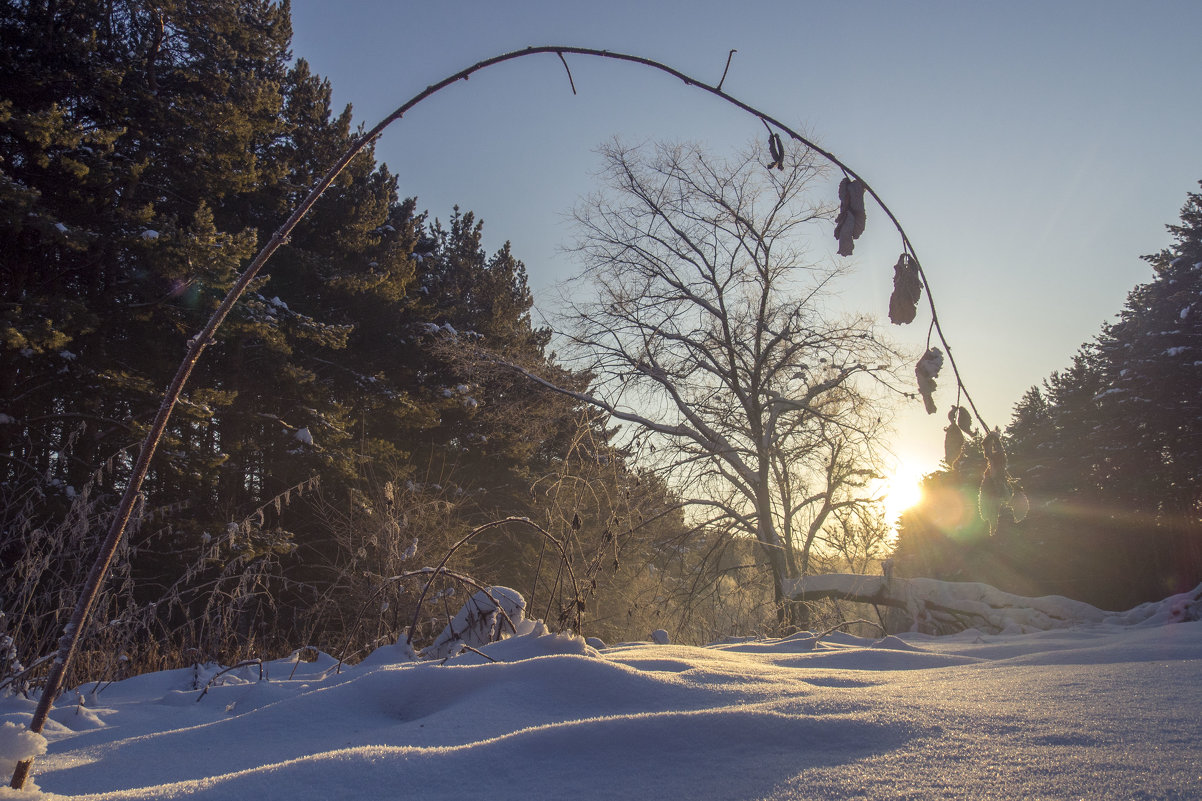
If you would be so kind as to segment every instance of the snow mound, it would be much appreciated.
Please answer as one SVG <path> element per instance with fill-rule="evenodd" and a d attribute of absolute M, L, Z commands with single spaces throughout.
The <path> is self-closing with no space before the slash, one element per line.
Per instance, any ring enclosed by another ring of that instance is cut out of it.
<path fill-rule="evenodd" d="M 838 632 L 765 640 L 738 639 L 705 647 L 630 642 L 599 653 L 578 636 L 548 633 L 542 624 L 522 618 L 514 635 L 448 659 L 415 661 L 398 646 L 352 667 L 308 648 L 308 663 L 297 653 L 248 672 L 199 692 L 212 667 L 147 674 L 111 684 L 86 699 L 106 726 L 78 716 L 76 694 L 64 694 L 46 731 L 50 751 L 36 760 L 34 778 L 50 793 L 101 799 L 391 798 L 416 794 L 427 801 L 552 798 L 693 801 L 700 798 L 1197 798 L 1196 779 L 1202 769 L 1202 697 L 1195 690 L 1202 659 L 1202 622 L 1130 626 L 1092 624 L 1023 635 L 998 635 L 976 630 L 945 637 L 911 634 L 874 640 Z M 31 701 L 13 696 L 0 701 L 1 736 L 18 740 L 1 752 L 9 759 L 41 746 L 23 736 Z"/>
<path fill-rule="evenodd" d="M 18 763 L 44 755 L 47 749 L 47 739 L 41 734 L 31 732 L 25 727 L 11 721 L 5 721 L 0 726 L 0 776 L 6 781 L 12 774 Z M 31 788 L 27 782 L 27 791 L 22 793 L 0 791 L 0 798 L 12 798 L 35 797 L 36 785 Z"/>
<path fill-rule="evenodd" d="M 524 620 L 526 601 L 518 591 L 500 586 L 478 591 L 469 599 L 431 645 L 422 650 L 422 658 L 439 659 L 458 654 L 465 646 L 477 648 L 500 639 L 507 633 L 523 633 L 518 627 Z"/>
<path fill-rule="evenodd" d="M 566 655 L 600 657 L 599 651 L 580 637 L 566 633 L 548 633 L 543 623 L 525 620 L 517 626 L 522 633 L 479 648 L 480 653 L 466 651 L 447 661 L 446 665 L 472 665 L 490 662 L 514 662 L 541 657 Z"/>

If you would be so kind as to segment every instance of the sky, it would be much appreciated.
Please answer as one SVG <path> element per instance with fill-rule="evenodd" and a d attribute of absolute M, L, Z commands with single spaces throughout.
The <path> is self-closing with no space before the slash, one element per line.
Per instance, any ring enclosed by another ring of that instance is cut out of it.
<path fill-rule="evenodd" d="M 782 639 L 733 638 L 704 647 L 644 642 L 609 645 L 547 630 L 515 614 L 518 635 L 448 659 L 415 662 L 405 645 L 384 645 L 353 667 L 314 651 L 253 666 L 225 672 L 212 663 L 109 682 L 87 683 L 61 696 L 42 738 L 25 729 L 35 702 L 15 694 L 0 695 L 0 774 L 7 780 L 17 759 L 35 757 L 32 780 L 42 791 L 0 789 L 0 800 L 107 799 L 421 799 L 425 801 L 649 798 L 674 800 L 1128 798 L 1197 799 L 1202 781 L 1202 695 L 1196 691 L 1202 656 L 1202 621 L 1166 623 L 1198 603 L 1202 585 L 1190 593 L 1086 625 L 1074 614 L 1082 605 L 1053 597 L 1030 599 L 1061 618 L 1052 630 L 1021 631 L 1032 616 L 1021 605 L 990 610 L 1006 628 L 973 629 L 942 637 L 912 633 L 878 638 L 804 632 Z M 995 599 L 977 594 L 983 585 L 932 583 L 914 595 L 967 609 Z"/>
<path fill-rule="evenodd" d="M 941 322 L 970 393 L 988 424 L 1004 427 L 1023 392 L 1069 364 L 1073 354 L 1119 312 L 1129 290 L 1153 276 L 1141 258 L 1172 243 L 1166 230 L 1202 177 L 1202 59 L 1196 58 L 1202 3 L 1195 2 L 811 2 L 416 2 L 293 0 L 294 52 L 333 83 L 336 108 L 352 103 L 356 121 L 370 126 L 422 89 L 484 58 L 533 45 L 558 44 L 613 50 L 658 60 L 702 81 L 717 83 L 731 48 L 736 49 L 724 90 L 790 125 L 842 159 L 877 191 L 904 226 L 928 277 Z M 601 59 L 569 58 L 577 96 L 555 55 L 506 62 L 448 88 L 415 108 L 381 137 L 376 154 L 399 177 L 401 193 L 444 221 L 456 204 L 483 219 L 489 251 L 508 241 L 526 265 L 540 312 L 553 313 L 557 286 L 576 271 L 563 249 L 572 239 L 567 213 L 596 186 L 597 146 L 617 136 L 630 143 L 687 139 L 728 154 L 765 135 L 761 122 L 715 98 L 651 70 Z M 885 319 L 900 240 L 879 210 L 868 206 L 868 230 L 851 258 L 857 272 L 841 289 L 839 305 Z M 942 455 L 943 414 L 927 417 L 916 402 L 899 413 L 892 451 L 912 468 L 934 469 Z M 920 353 L 930 319 L 921 312 L 917 323 L 904 329 L 888 326 L 900 344 Z M 946 388 L 936 399 L 944 409 L 956 400 Z"/>

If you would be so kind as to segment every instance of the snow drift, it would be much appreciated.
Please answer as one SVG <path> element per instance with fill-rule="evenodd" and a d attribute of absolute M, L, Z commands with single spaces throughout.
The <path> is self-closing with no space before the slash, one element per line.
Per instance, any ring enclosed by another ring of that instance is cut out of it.
<path fill-rule="evenodd" d="M 633 643 L 597 650 L 576 636 L 545 633 L 544 626 L 525 620 L 522 633 L 440 661 L 412 662 L 412 651 L 390 645 L 350 669 L 323 653 L 310 663 L 284 659 L 267 664 L 263 681 L 254 667 L 225 673 L 200 697 L 217 668 L 209 666 L 144 675 L 106 686 L 84 685 L 60 699 L 45 733 L 49 751 L 34 765 L 41 798 L 136 799 L 395 799 L 504 799 L 1083 798 L 1200 798 L 1202 699 L 1195 687 L 1202 664 L 1202 622 L 1132 626 L 1105 620 L 1030 634 L 991 635 L 975 629 L 944 637 L 914 634 L 871 640 L 835 633 L 821 639 L 805 633 L 779 640 L 739 639 L 703 647 Z M 11 696 L 0 702 L 0 722 L 25 725 L 33 702 Z"/>

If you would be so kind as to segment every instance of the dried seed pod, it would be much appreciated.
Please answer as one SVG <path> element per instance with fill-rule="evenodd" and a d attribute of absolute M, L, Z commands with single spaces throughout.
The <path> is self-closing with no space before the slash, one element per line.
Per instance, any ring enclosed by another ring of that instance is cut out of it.
<path fill-rule="evenodd" d="M 987 461 L 987 467 L 992 469 L 999 475 L 1005 476 L 1007 461 L 1007 457 L 1001 439 L 1000 431 L 997 429 L 987 434 L 982 445 L 983 451 Z"/>
<path fill-rule="evenodd" d="M 1020 489 L 1012 488 L 1012 496 L 1009 504 L 1013 518 L 1016 523 L 1020 523 L 1029 515 L 1030 505 L 1029 500 L 1025 493 Z"/>
<path fill-rule="evenodd" d="M 839 242 L 838 254 L 844 256 L 852 255 L 855 241 L 864 232 L 866 217 L 864 198 L 865 187 L 862 182 L 845 177 L 841 182 L 839 188 L 840 209 L 835 226 L 835 237 Z"/>
<path fill-rule="evenodd" d="M 778 133 L 772 132 L 769 137 L 769 150 L 772 161 L 768 166 L 769 169 L 775 168 L 781 171 L 784 171 L 784 149 L 782 141 Z"/>
<path fill-rule="evenodd" d="M 921 297 L 922 283 L 917 263 L 906 253 L 902 253 L 895 265 L 894 289 L 890 298 L 889 317 L 894 324 L 908 324 L 916 318 L 917 305 Z"/>
<path fill-rule="evenodd" d="M 919 361 L 915 368 L 918 389 L 924 400 L 927 413 L 932 415 L 937 409 L 933 397 L 936 386 L 935 380 L 940 372 L 943 362 L 943 354 L 939 348 L 934 347 L 929 349 Z"/>
<path fill-rule="evenodd" d="M 979 492 L 978 506 L 981 519 L 987 523 L 990 535 L 994 534 L 997 530 L 999 523 L 1001 504 L 1001 500 L 995 486 L 990 482 L 983 480 Z"/>
<path fill-rule="evenodd" d="M 958 426 L 953 424 L 945 428 L 945 440 L 944 444 L 945 452 L 945 460 L 949 467 L 955 468 L 962 455 L 964 446 L 966 441 L 963 433 Z"/>
<path fill-rule="evenodd" d="M 986 460 L 986 467 L 983 473 L 979 496 L 979 508 L 982 519 L 988 524 L 991 535 L 997 532 L 1001 507 L 1010 505 L 1012 492 L 1006 471 L 1006 456 L 1001 440 L 1000 431 L 996 430 L 986 435 L 983 445 L 983 450 Z"/>
<path fill-rule="evenodd" d="M 973 429 L 973 423 L 971 415 L 967 409 L 963 407 L 956 407 L 957 411 L 957 418 L 956 423 L 960 429 L 970 436 L 975 436 L 975 432 Z"/>

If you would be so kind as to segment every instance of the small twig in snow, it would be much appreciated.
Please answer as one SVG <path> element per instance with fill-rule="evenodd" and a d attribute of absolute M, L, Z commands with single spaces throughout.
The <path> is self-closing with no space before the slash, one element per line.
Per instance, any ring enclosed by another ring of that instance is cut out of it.
<path fill-rule="evenodd" d="M 257 665 L 259 669 L 259 680 L 262 681 L 264 677 L 264 671 L 262 659 L 255 659 L 247 660 L 221 670 L 212 676 L 207 683 L 196 700 L 198 703 L 205 696 L 215 680 L 227 672 L 243 667 L 253 665 Z"/>

